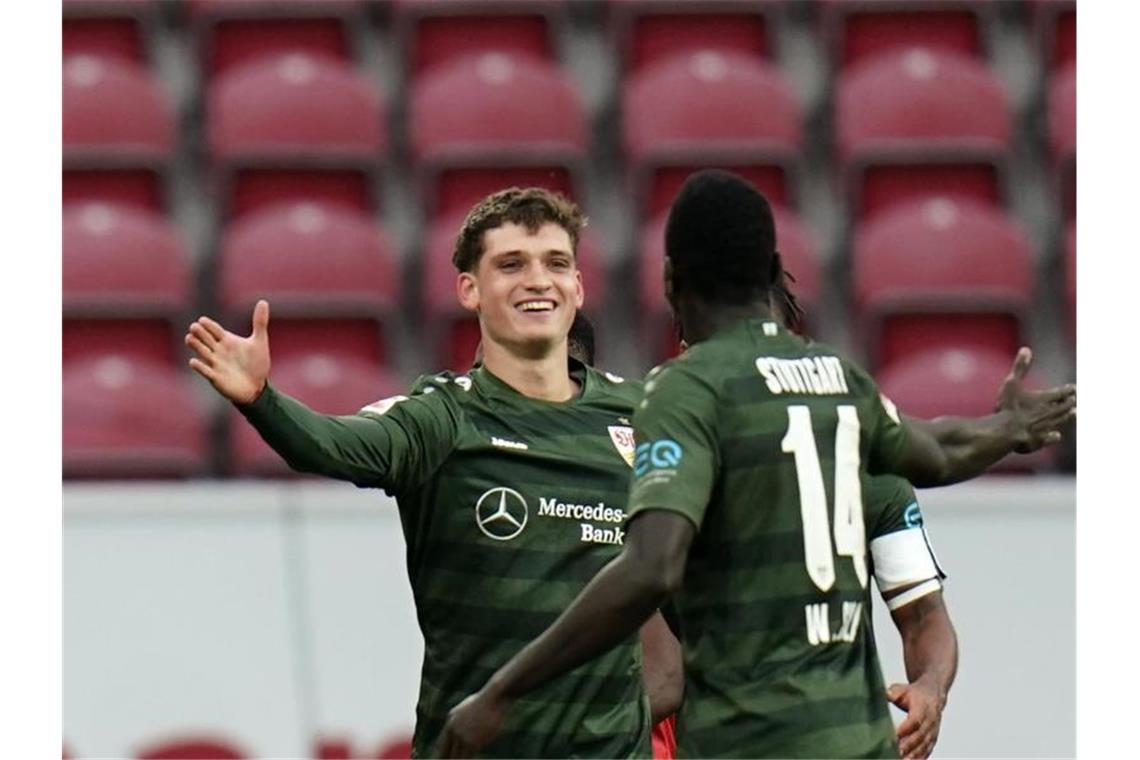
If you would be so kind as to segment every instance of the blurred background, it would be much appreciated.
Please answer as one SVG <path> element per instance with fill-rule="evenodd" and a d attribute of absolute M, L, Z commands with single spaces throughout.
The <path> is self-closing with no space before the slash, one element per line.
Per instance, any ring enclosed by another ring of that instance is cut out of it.
<path fill-rule="evenodd" d="M 870 367 L 886 392 L 910 415 L 985 414 L 1019 344 L 1035 348 L 1035 384 L 1075 380 L 1076 12 L 1072 0 L 179 0 L 63 0 L 63 458 L 65 526 L 65 753 L 73 757 L 399 757 L 411 727 L 421 646 L 407 588 L 398 519 L 383 495 L 293 477 L 247 425 L 186 367 L 185 327 L 203 312 L 244 334 L 256 299 L 272 302 L 273 382 L 323 412 L 347 413 L 403 389 L 420 373 L 469 366 L 479 330 L 455 302 L 451 248 L 464 214 L 483 195 L 510 184 L 547 186 L 576 198 L 591 220 L 579 252 L 588 312 L 599 333 L 599 366 L 637 377 L 676 350 L 660 276 L 664 214 L 688 172 L 715 165 L 750 178 L 776 206 L 779 246 L 808 315 L 807 331 Z M 940 755 L 1072 755 L 1074 446 L 1072 435 L 1059 449 L 1002 463 L 1003 474 L 929 494 L 931 532 L 953 576 L 947 600 L 963 639 L 963 668 L 946 720 Z M 1034 719 L 1033 737 L 1012 733 L 996 720 L 1014 704 Z M 889 620 L 881 618 L 885 668 L 901 675 Z"/>

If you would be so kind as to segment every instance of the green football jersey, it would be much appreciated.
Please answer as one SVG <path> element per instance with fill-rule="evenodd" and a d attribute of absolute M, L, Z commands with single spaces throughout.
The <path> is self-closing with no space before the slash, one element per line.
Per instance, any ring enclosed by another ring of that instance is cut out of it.
<path fill-rule="evenodd" d="M 894 408 L 867 374 L 824 345 L 807 343 L 770 320 L 750 319 L 723 330 L 650 373 L 634 421 L 637 449 L 629 509 L 631 517 L 647 509 L 671 510 L 686 516 L 696 528 L 681 589 L 674 596 L 684 648 L 687 692 L 677 720 L 678 754 L 695 757 L 897 757 L 898 751 L 871 629 L 868 584 L 871 575 L 868 526 L 875 530 L 881 521 L 867 510 L 866 472 L 890 472 L 905 446 L 905 433 Z"/>
<path fill-rule="evenodd" d="M 448 373 L 420 378 L 410 393 L 374 403 L 352 416 L 326 418 L 269 389 L 245 414 L 274 447 L 296 468 L 351 480 L 361 486 L 383 487 L 396 498 L 407 545 L 407 566 L 425 646 L 414 740 L 416 757 L 431 755 L 450 708 L 482 687 L 501 665 L 549 626 L 600 569 L 621 551 L 633 450 L 631 416 L 642 386 L 572 362 L 572 373 L 583 386 L 579 397 L 560 404 L 524 397 L 482 367 L 462 376 Z M 617 648 L 520 700 L 510 711 L 503 732 L 484 752 L 493 757 L 650 757 L 650 708 L 641 683 L 641 649 L 635 635 Z"/>

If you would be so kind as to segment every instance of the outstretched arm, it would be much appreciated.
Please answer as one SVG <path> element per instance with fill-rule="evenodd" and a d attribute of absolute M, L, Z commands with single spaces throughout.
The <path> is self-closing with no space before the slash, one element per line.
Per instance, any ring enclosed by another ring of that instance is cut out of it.
<path fill-rule="evenodd" d="M 1076 411 L 1076 387 L 1067 385 L 1040 392 L 1027 391 L 1022 385 L 1032 359 L 1032 352 L 1024 347 L 1018 353 L 1011 371 L 1002 383 L 994 414 L 979 418 L 942 417 L 927 421 L 906 418 L 906 442 L 901 459 L 894 471 L 919 487 L 943 486 L 976 477 L 1011 452 L 1028 453 L 1061 440 L 1060 429 L 1074 419 Z"/>
<path fill-rule="evenodd" d="M 603 568 L 556 621 L 543 633 L 498 670 L 481 690 L 452 709 L 440 741 L 440 757 L 472 757 L 496 737 L 507 709 L 516 700 L 553 679 L 602 654 L 633 634 L 680 585 L 694 526 L 682 515 L 661 511 L 649 511 L 632 519 L 622 553 Z"/>
<path fill-rule="evenodd" d="M 888 689 L 888 699 L 907 713 L 907 718 L 895 729 L 900 743 L 900 753 L 903 758 L 928 758 L 937 742 L 942 714 L 956 674 L 958 659 L 958 643 L 941 592 L 935 591 L 891 612 L 902 639 L 908 684 L 892 684 Z M 905 589 L 900 588 L 896 593 L 902 593 Z"/>
<path fill-rule="evenodd" d="M 649 696 L 653 723 L 657 723 L 675 713 L 680 707 L 683 698 L 684 676 L 681 645 L 668 626 L 663 616 L 658 611 L 641 628 L 639 633 L 643 657 L 642 679 L 645 690 Z"/>

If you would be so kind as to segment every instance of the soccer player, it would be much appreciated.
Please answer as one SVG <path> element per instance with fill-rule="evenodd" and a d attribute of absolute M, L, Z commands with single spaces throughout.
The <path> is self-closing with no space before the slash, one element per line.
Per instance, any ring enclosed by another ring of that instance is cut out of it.
<path fill-rule="evenodd" d="M 677 723 L 678 756 L 893 757 L 899 756 L 863 603 L 869 578 L 863 485 L 866 474 L 897 473 L 919 486 L 943 485 L 974 477 L 1015 448 L 1033 449 L 1055 439 L 1076 410 L 1074 387 L 1032 395 L 1020 387 L 1030 356 L 1023 350 L 1002 392 L 1003 411 L 969 423 L 945 423 L 937 432 L 905 423 L 868 375 L 824 345 L 804 343 L 771 316 L 770 290 L 782 272 L 769 204 L 750 184 L 726 172 L 704 171 L 688 179 L 671 209 L 666 229 L 665 291 L 690 348 L 649 374 L 634 422 L 637 448 L 625 544 L 620 555 L 599 573 L 553 626 L 497 670 L 485 686 L 451 711 L 440 748 L 445 756 L 467 756 L 491 742 L 527 694 L 610 649 L 671 596 L 679 613 L 687 685 Z"/>
<path fill-rule="evenodd" d="M 484 355 L 482 366 L 465 374 L 443 373 L 420 378 L 408 394 L 381 400 L 350 416 L 322 416 L 276 390 L 269 381 L 268 303 L 257 303 L 250 337 L 238 336 L 205 316 L 192 324 L 185 341 L 195 354 L 190 365 L 234 404 L 293 469 L 385 489 L 396 497 L 407 545 L 407 566 L 425 646 L 413 747 L 416 757 L 429 756 L 449 710 L 558 616 L 592 576 L 621 550 L 633 448 L 630 418 L 642 388 L 568 358 L 567 333 L 584 295 L 574 256 L 583 219 L 576 205 L 543 190 L 514 188 L 488 196 L 470 212 L 456 242 L 457 296 L 463 306 L 478 316 Z M 520 757 L 649 757 L 651 708 L 641 682 L 641 651 L 634 628 L 602 656 L 521 701 L 487 755 Z M 676 709 L 676 703 L 651 706 L 665 716 Z"/>

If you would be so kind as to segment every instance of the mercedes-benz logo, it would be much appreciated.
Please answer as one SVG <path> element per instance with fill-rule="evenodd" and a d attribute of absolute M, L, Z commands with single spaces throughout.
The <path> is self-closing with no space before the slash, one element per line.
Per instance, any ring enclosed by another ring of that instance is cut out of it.
<path fill-rule="evenodd" d="M 528 507 L 524 498 L 515 490 L 505 487 L 498 487 L 486 491 L 478 500 L 475 507 L 476 522 L 481 531 L 491 539 L 503 541 L 513 539 L 524 530 L 528 517 Z"/>

